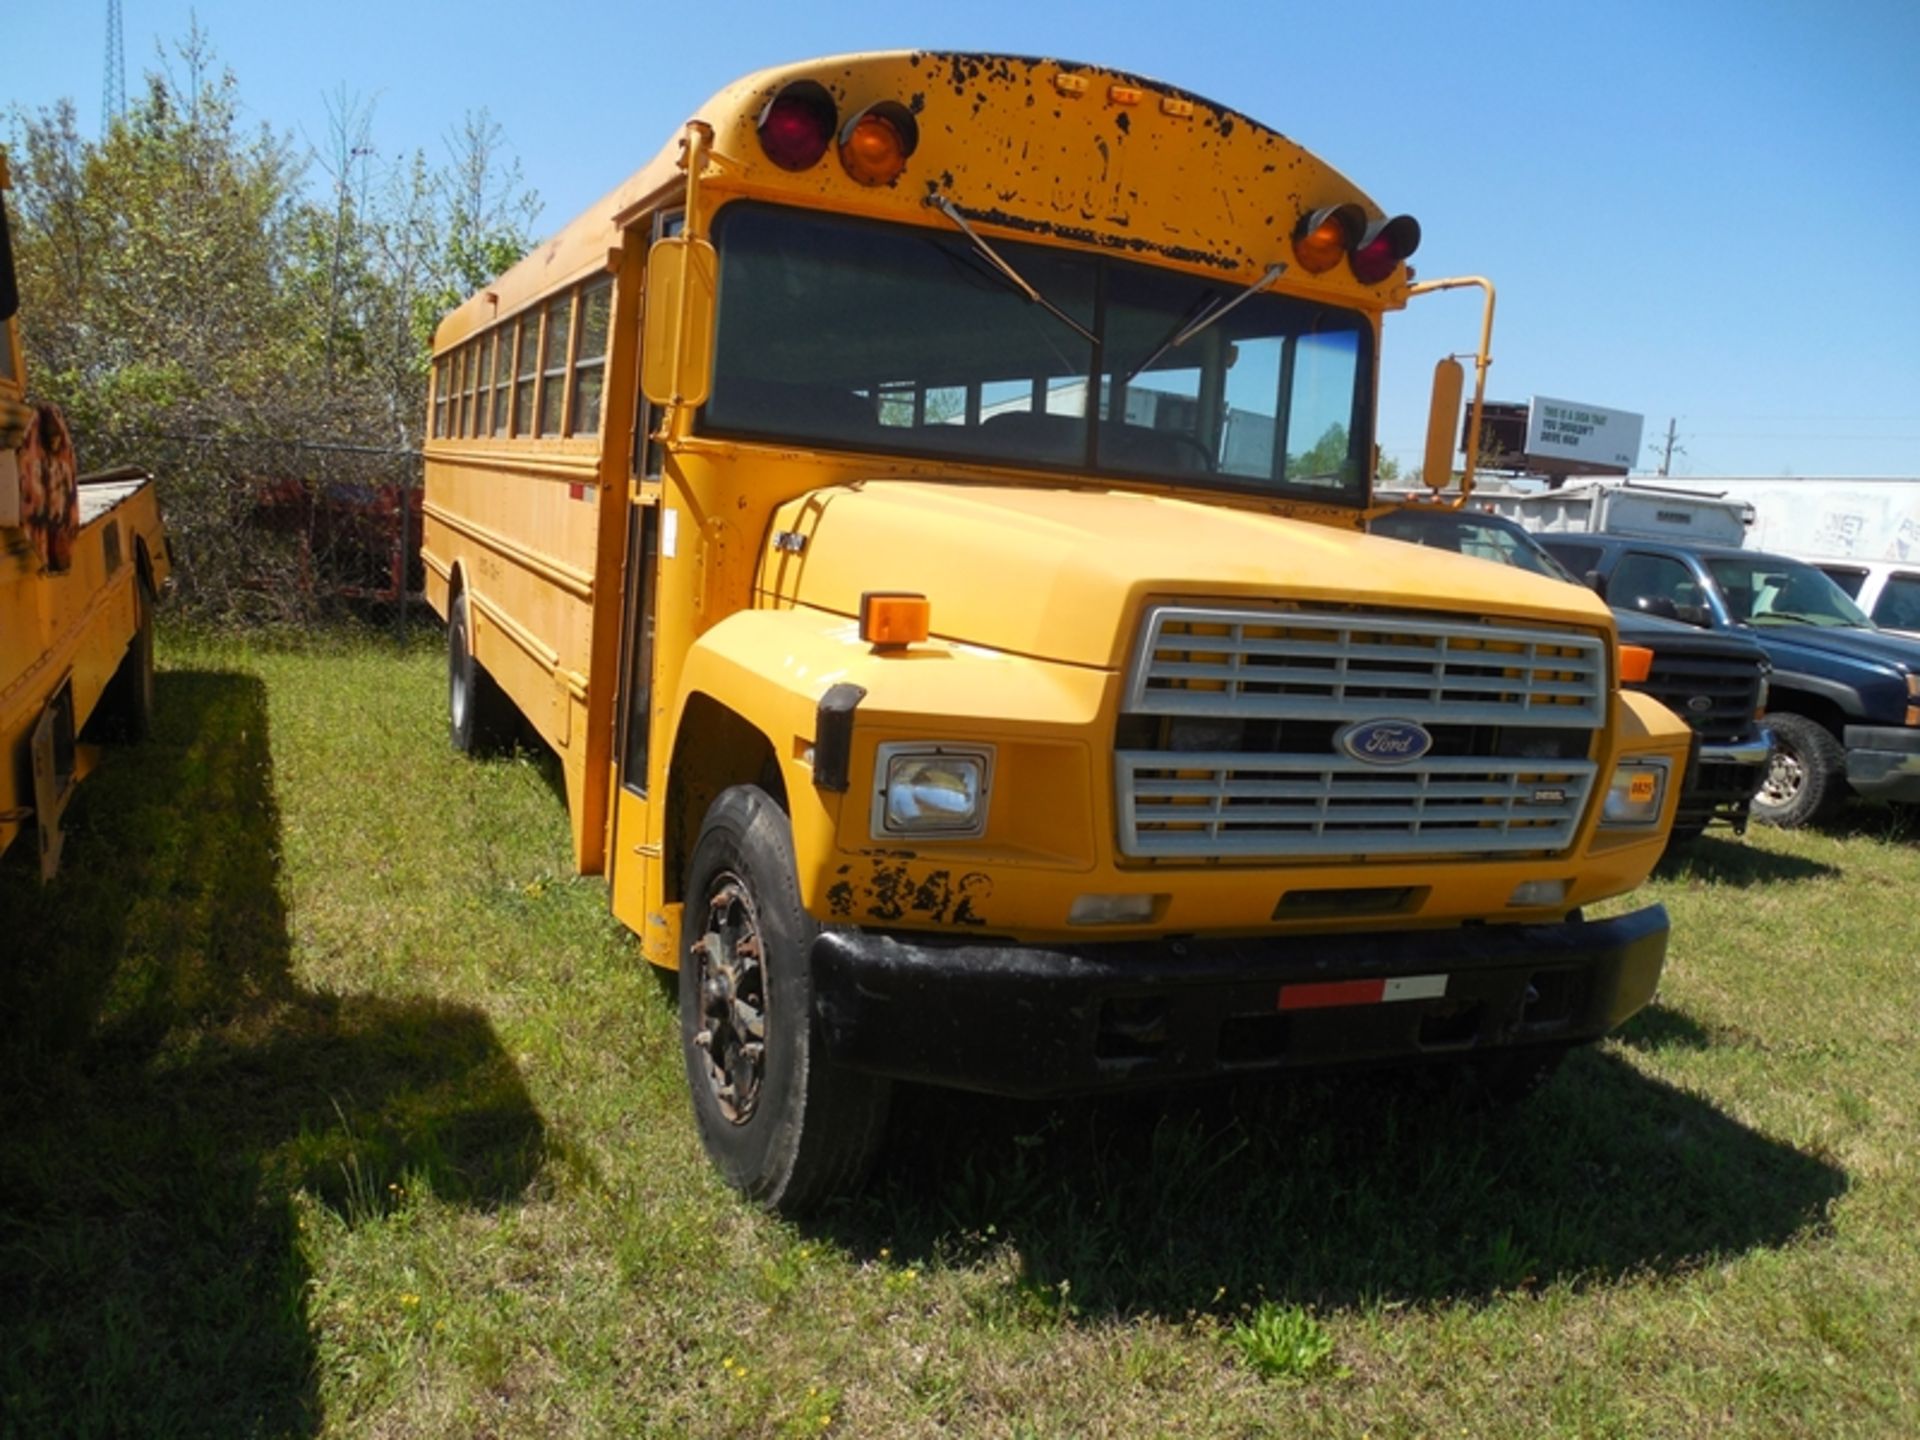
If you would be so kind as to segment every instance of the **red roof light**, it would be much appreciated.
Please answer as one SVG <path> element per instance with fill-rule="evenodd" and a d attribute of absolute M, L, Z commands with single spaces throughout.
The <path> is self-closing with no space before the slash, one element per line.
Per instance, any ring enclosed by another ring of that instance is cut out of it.
<path fill-rule="evenodd" d="M 797 81 L 785 87 L 769 101 L 758 122 L 758 135 L 764 152 L 773 163 L 783 169 L 797 172 L 810 168 L 823 157 L 833 139 L 837 123 L 837 107 L 824 87 L 813 81 Z"/>

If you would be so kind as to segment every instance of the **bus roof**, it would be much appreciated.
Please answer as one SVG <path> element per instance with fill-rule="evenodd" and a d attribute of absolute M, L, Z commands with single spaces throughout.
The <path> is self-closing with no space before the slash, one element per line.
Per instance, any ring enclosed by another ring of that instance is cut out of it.
<path fill-rule="evenodd" d="M 1344 176 L 1283 135 L 1235 111 L 1146 77 L 1068 61 L 956 52 L 906 51 L 822 58 L 763 70 L 724 87 L 693 116 L 713 127 L 715 158 L 702 182 L 709 201 L 748 196 L 939 227 L 951 225 L 927 200 L 941 194 L 981 230 L 1054 240 L 1251 282 L 1273 263 L 1292 259 L 1289 240 L 1298 217 L 1324 206 L 1357 203 L 1371 220 L 1384 213 Z M 550 292 L 607 265 L 633 218 L 672 198 L 683 184 L 678 134 L 648 164 L 444 319 L 435 340 L 443 349 Z M 901 175 L 888 186 L 862 186 L 828 156 L 799 174 L 777 168 L 760 148 L 755 127 L 770 99 L 802 80 L 824 87 L 843 122 L 881 101 L 904 107 L 918 128 L 918 144 Z M 1405 282 L 1363 287 L 1343 267 L 1315 277 L 1294 266 L 1275 287 L 1374 310 L 1405 303 Z"/>

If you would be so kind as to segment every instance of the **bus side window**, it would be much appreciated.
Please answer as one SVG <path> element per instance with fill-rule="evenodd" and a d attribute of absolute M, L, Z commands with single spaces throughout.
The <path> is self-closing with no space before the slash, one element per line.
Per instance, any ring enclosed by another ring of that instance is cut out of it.
<path fill-rule="evenodd" d="M 497 327 L 497 348 L 492 416 L 492 436 L 505 436 L 509 431 L 510 397 L 515 352 L 516 322 L 511 320 Z"/>
<path fill-rule="evenodd" d="M 601 401 L 610 316 L 612 281 L 608 279 L 589 284 L 581 294 L 579 332 L 572 376 L 573 396 L 569 411 L 569 434 L 591 436 L 597 434 L 600 423 Z"/>

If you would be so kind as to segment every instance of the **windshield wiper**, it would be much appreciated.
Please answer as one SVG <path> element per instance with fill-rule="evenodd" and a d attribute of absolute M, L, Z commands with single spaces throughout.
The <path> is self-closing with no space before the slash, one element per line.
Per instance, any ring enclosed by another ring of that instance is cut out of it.
<path fill-rule="evenodd" d="M 952 202 L 941 193 L 928 196 L 926 203 L 940 210 L 965 236 L 979 255 L 983 258 L 1028 301 L 1038 305 L 1092 344 L 1097 344 L 1096 335 L 1043 295 L 1029 282 L 982 237 L 977 233 Z"/>
<path fill-rule="evenodd" d="M 1230 299 L 1222 301 L 1216 298 L 1190 319 L 1180 322 L 1148 356 L 1128 371 L 1125 380 L 1129 383 L 1168 351 L 1182 346 L 1211 326 L 1245 301 L 1267 287 L 1289 268 L 1285 262 L 1274 262 L 1262 276 Z"/>

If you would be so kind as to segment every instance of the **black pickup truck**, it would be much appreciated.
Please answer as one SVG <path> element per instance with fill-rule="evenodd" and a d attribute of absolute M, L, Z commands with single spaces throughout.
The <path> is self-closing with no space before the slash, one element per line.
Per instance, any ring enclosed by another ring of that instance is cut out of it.
<path fill-rule="evenodd" d="M 1652 650 L 1654 657 L 1647 679 L 1627 684 L 1660 700 L 1695 731 L 1697 747 L 1684 784 L 1672 833 L 1677 842 L 1695 837 L 1713 820 L 1725 821 L 1743 833 L 1753 797 L 1770 773 L 1772 742 L 1757 718 L 1766 701 L 1767 659 L 1761 648 L 1745 636 L 1708 634 L 1675 619 L 1651 616 L 1638 608 L 1613 607 L 1620 641 Z M 1371 520 L 1371 533 L 1466 554 L 1581 584 L 1519 523 L 1493 514 L 1415 503 Z"/>
<path fill-rule="evenodd" d="M 1805 825 L 1834 809 L 1850 791 L 1871 799 L 1920 802 L 1920 642 L 1879 631 L 1852 600 L 1815 567 L 1799 560 L 1733 548 L 1691 547 L 1651 540 L 1586 534 L 1538 537 L 1573 572 L 1598 577 L 1615 612 L 1629 607 L 1728 635 L 1751 636 L 1772 662 L 1766 724 L 1775 738 L 1775 751 L 1766 783 L 1752 804 L 1755 817 L 1785 827 Z"/>

